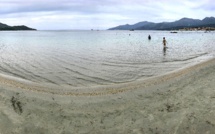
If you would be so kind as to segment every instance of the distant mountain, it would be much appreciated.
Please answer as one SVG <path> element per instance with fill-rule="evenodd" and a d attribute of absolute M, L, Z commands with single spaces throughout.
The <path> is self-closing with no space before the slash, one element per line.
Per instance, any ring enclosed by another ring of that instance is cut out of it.
<path fill-rule="evenodd" d="M 127 25 L 122 25 L 112 28 L 108 29 L 111 30 L 129 30 L 136 29 L 143 26 L 151 24 L 154 24 L 152 22 L 142 21 L 144 22 L 139 22 L 133 25 L 125 24 Z"/>
<path fill-rule="evenodd" d="M 37 29 L 30 28 L 26 26 L 23 25 L 19 26 L 10 26 L 6 24 L 0 23 L 0 31 L 9 31 L 14 30 L 12 31 L 25 30 L 35 30 Z"/>
<path fill-rule="evenodd" d="M 215 18 L 213 17 L 207 17 L 202 20 L 204 22 L 202 23 L 209 24 L 215 24 Z"/>
<path fill-rule="evenodd" d="M 213 17 L 207 17 L 202 20 L 196 19 L 187 18 L 183 18 L 179 20 L 172 22 L 164 22 L 158 23 L 148 22 L 146 21 L 137 23 L 133 25 L 129 25 L 129 24 L 119 26 L 108 29 L 109 30 L 133 30 L 131 29 L 138 30 L 177 30 L 182 28 L 195 27 L 215 27 L 215 18 Z"/>
<path fill-rule="evenodd" d="M 9 27 L 8 25 L 1 23 L 0 24 L 0 28 L 4 28 Z"/>

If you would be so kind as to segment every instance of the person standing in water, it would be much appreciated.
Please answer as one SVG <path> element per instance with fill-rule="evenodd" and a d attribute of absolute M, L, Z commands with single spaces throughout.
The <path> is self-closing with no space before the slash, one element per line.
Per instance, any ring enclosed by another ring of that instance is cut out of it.
<path fill-rule="evenodd" d="M 163 38 L 163 47 L 166 48 L 167 41 L 166 40 L 164 36 Z"/>
<path fill-rule="evenodd" d="M 149 34 L 148 39 L 149 40 L 151 40 L 151 36 Z"/>

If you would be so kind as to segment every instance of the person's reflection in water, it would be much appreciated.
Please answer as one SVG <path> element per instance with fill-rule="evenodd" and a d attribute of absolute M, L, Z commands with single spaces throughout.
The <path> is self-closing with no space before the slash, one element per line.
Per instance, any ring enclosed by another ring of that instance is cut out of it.
<path fill-rule="evenodd" d="M 163 55 L 166 56 L 166 49 L 168 48 L 164 47 L 163 48 Z"/>

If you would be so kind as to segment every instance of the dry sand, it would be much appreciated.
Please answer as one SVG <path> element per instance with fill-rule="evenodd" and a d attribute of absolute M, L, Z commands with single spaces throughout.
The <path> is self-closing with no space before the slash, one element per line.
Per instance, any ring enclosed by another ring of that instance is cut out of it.
<path fill-rule="evenodd" d="M 95 87 L 91 89 L 70 90 L 66 89 L 58 90 L 47 89 L 20 82 L 15 82 L 12 80 L 0 77 L 0 134 L 76 134 L 80 133 L 93 134 L 134 134 L 202 134 L 204 133 L 211 134 L 215 132 L 215 59 L 203 63 L 161 76 L 136 82 L 104 87 Z"/>

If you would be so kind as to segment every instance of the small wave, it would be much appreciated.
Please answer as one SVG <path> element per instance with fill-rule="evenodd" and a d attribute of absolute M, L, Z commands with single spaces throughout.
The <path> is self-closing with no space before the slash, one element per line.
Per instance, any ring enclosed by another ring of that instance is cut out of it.
<path fill-rule="evenodd" d="M 198 58 L 202 56 L 204 56 L 208 54 L 209 53 L 204 53 L 196 55 L 189 57 L 187 57 L 183 59 L 177 59 L 167 60 L 162 61 L 164 62 L 180 62 L 187 61 Z"/>
<path fill-rule="evenodd" d="M 85 81 L 90 81 L 94 83 L 112 83 L 114 82 L 106 79 L 104 79 L 100 77 L 90 76 L 85 74 L 78 71 L 73 70 L 69 68 L 64 68 L 65 70 L 69 70 L 71 72 L 75 74 L 77 74 L 82 77 L 84 78 L 76 77 L 77 79 L 81 79 Z M 92 80 L 89 80 L 90 79 Z"/>

